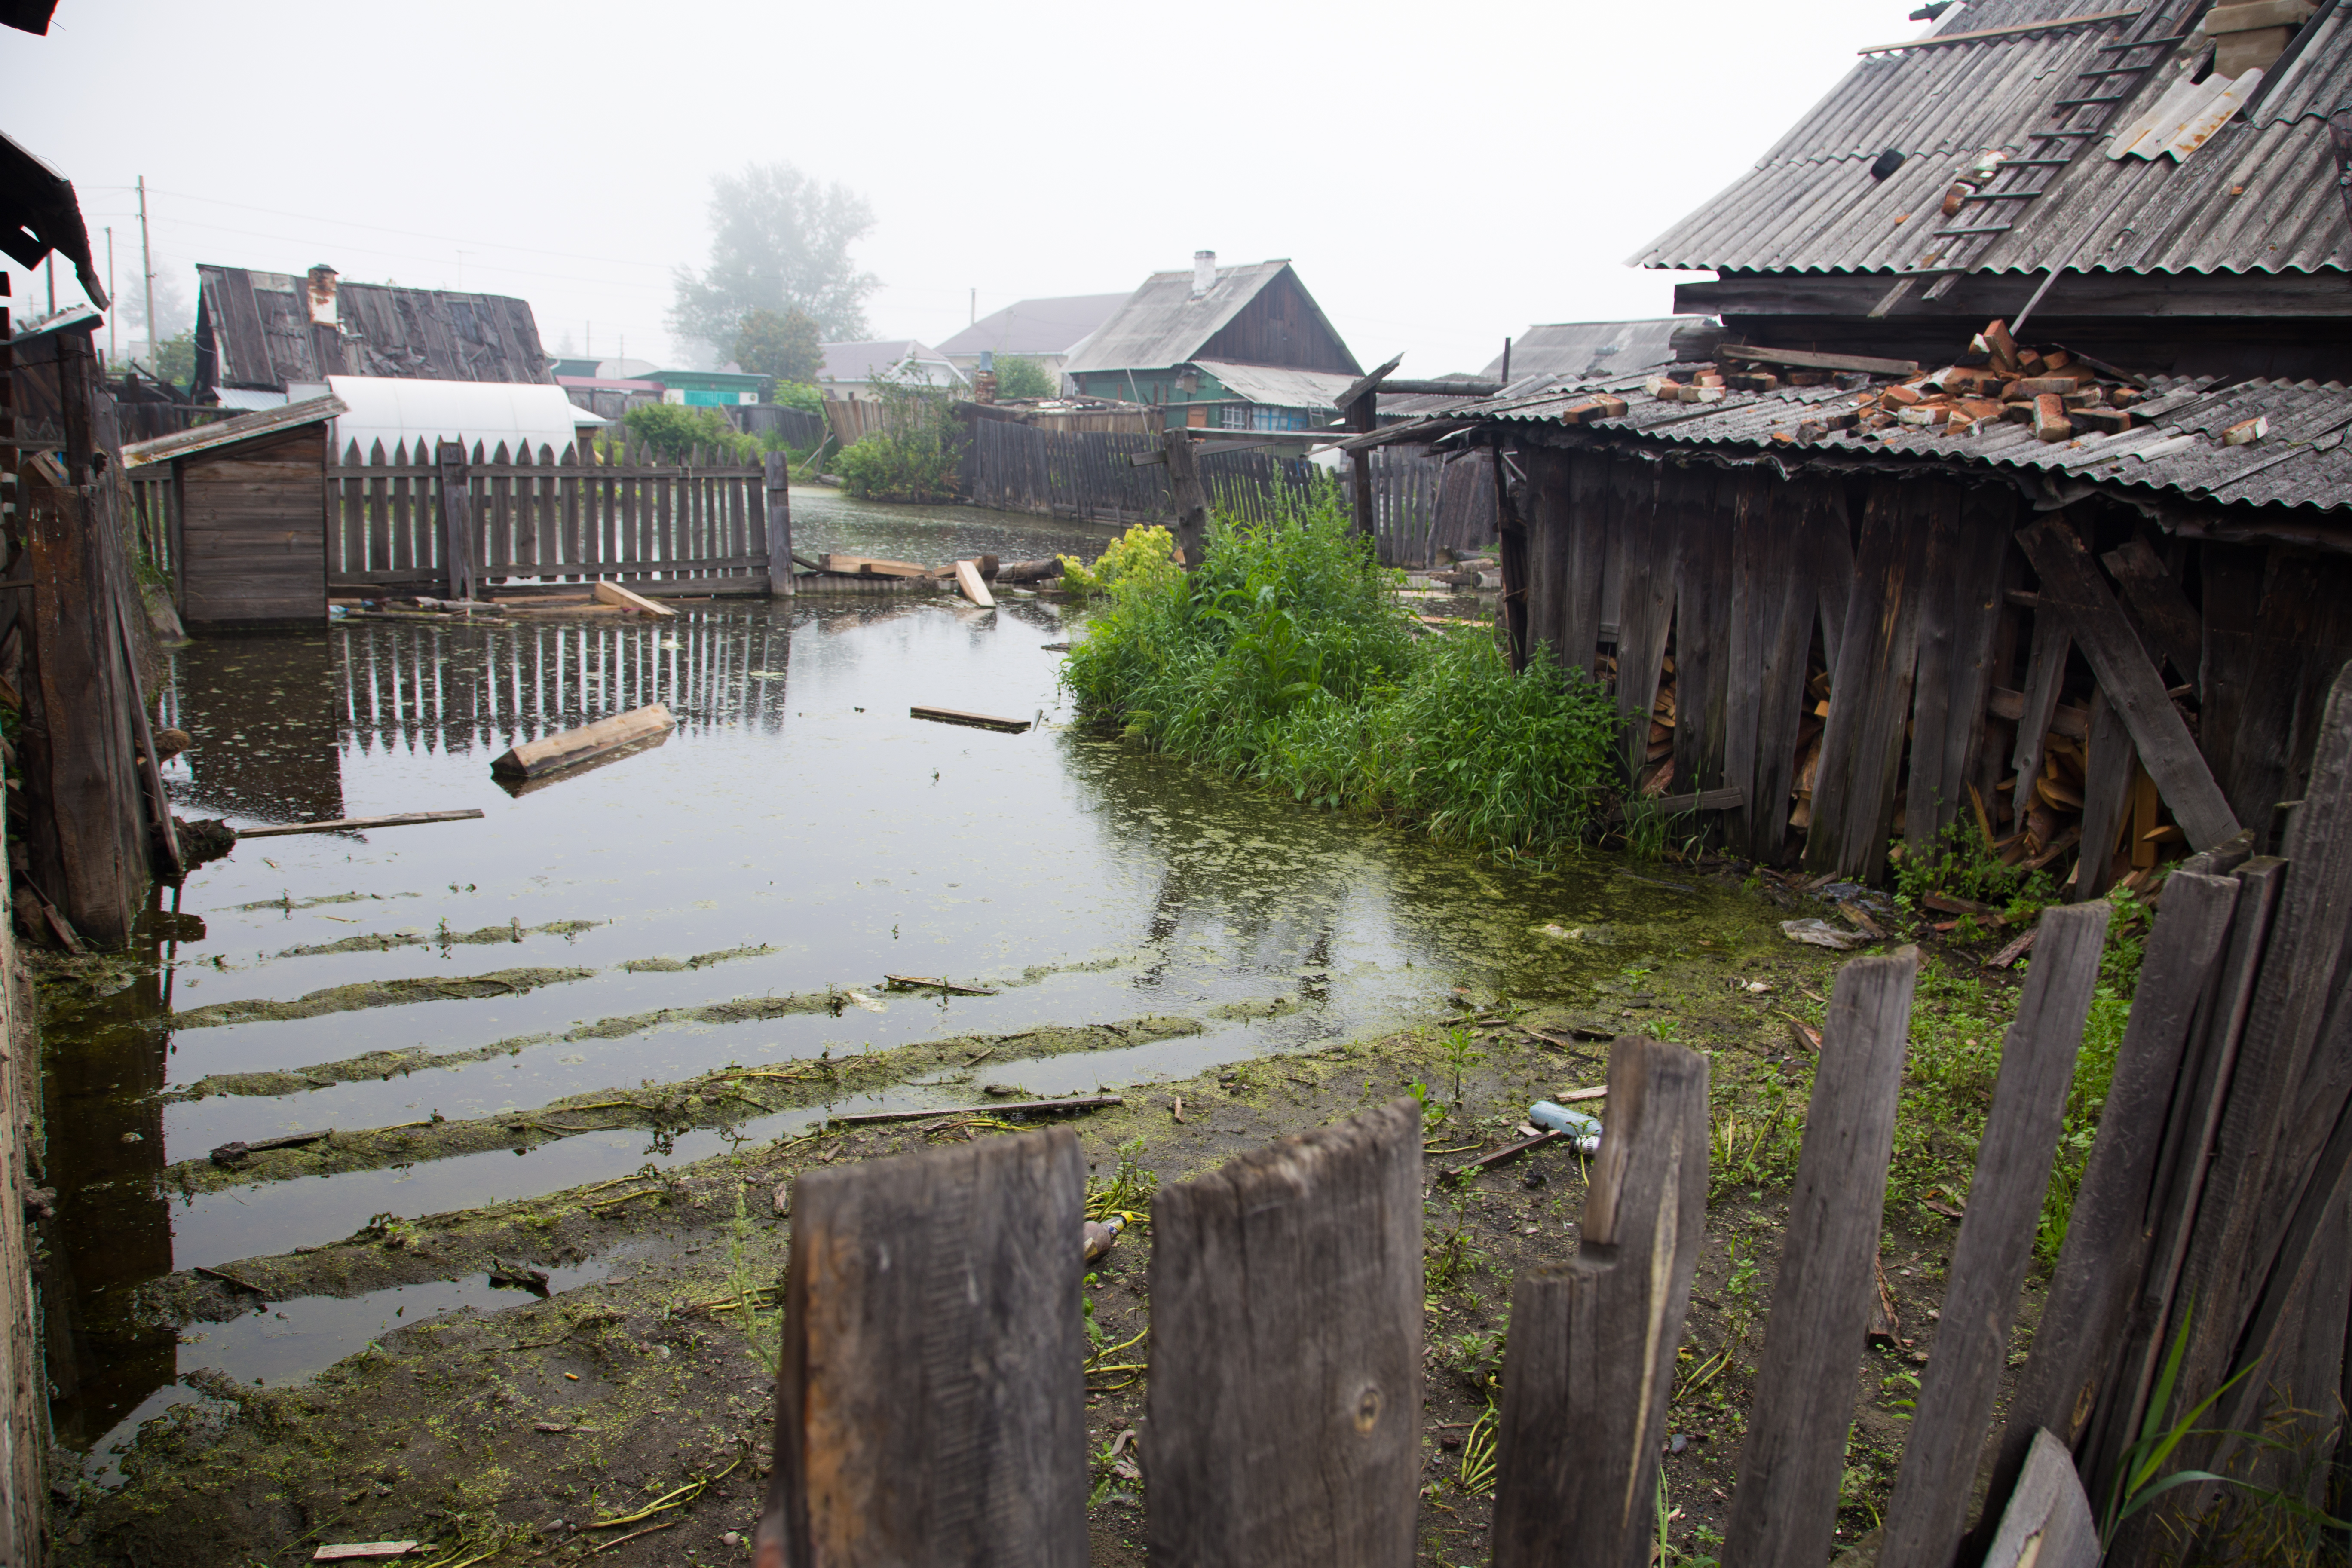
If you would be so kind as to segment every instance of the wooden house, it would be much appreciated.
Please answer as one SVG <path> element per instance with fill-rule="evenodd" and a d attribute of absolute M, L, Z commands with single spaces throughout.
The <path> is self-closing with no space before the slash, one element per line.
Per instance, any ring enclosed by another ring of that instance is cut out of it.
<path fill-rule="evenodd" d="M 1484 450 L 1499 478 L 1507 616 L 1516 657 L 1553 658 L 1608 684 L 1625 720 L 1628 784 L 1677 809 L 1722 810 L 1721 838 L 1755 858 L 1876 880 L 1895 858 L 1939 855 L 1955 830 L 2014 865 L 2044 868 L 2082 898 L 2244 832 L 2269 847 L 2302 800 L 2327 691 L 2352 655 L 2352 402 L 2340 376 L 2352 247 L 2324 116 L 2352 87 L 2352 21 L 2329 11 L 2285 41 L 2263 82 L 2208 85 L 2220 48 L 2188 0 L 2125 12 L 2073 0 L 1986 0 L 1916 44 L 1874 52 L 1748 175 L 1643 254 L 1652 265 L 1717 268 L 1718 282 L 1684 287 L 1681 306 L 1722 310 L 1728 334 L 1706 358 L 1647 375 L 1541 377 L 1357 438 Z"/>
<path fill-rule="evenodd" d="M 1064 363 L 1063 371 L 1080 395 L 1164 406 L 1168 424 L 1259 430 L 1300 430 L 1329 422 L 1337 395 L 1361 374 L 1361 368 L 1286 258 L 1220 269 L 1212 252 L 1202 251 L 1189 272 L 1154 273 Z"/>
<path fill-rule="evenodd" d="M 331 267 L 314 267 L 304 277 L 200 264 L 194 399 L 250 408 L 278 406 L 336 374 L 552 384 L 552 359 L 543 350 L 529 302 L 513 297 L 342 282 Z"/>
<path fill-rule="evenodd" d="M 1017 355 L 1036 361 L 1056 382 L 1071 353 L 1099 328 L 1128 300 L 1126 293 L 1024 299 L 978 320 L 937 345 L 940 353 L 968 376 L 979 368 L 982 354 Z"/>
<path fill-rule="evenodd" d="M 240 416 L 124 448 L 124 464 L 131 472 L 168 464 L 172 487 L 170 556 L 174 571 L 174 595 L 181 619 L 190 629 L 257 629 L 321 625 L 327 616 L 328 536 L 326 487 L 331 423 L 346 409 L 339 398 L 327 396 Z"/>

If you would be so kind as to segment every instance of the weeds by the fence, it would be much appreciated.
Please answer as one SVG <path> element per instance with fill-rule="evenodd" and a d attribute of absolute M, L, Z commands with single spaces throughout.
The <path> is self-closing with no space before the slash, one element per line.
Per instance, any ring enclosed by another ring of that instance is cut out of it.
<path fill-rule="evenodd" d="M 1540 858 L 1588 834 L 1613 774 L 1619 721 L 1606 691 L 1544 658 L 1514 673 L 1488 634 L 1454 629 L 1415 641 L 1413 620 L 1394 595 L 1395 575 L 1376 564 L 1369 542 L 1350 534 L 1333 486 L 1267 526 L 1235 526 L 1220 518 L 1199 571 L 1117 587 L 1067 663 L 1065 678 L 1089 720 L 1119 727 L 1129 738 L 1324 807 L 1354 809 L 1502 857 Z"/>

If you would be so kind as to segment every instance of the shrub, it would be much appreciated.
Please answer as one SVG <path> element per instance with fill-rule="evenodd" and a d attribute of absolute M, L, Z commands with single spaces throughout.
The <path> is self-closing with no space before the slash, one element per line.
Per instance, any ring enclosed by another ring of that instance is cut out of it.
<path fill-rule="evenodd" d="M 739 431 L 726 415 L 714 407 L 660 403 L 641 405 L 627 410 L 623 420 L 631 437 L 661 461 L 683 462 L 696 447 L 711 449 L 732 460 L 757 462 L 763 448 L 759 439 Z"/>
<path fill-rule="evenodd" d="M 882 428 L 843 449 L 830 466 L 852 495 L 864 499 L 927 502 L 948 500 L 954 496 L 964 432 L 950 413 L 947 392 L 932 386 L 911 363 L 897 377 L 877 376 L 871 384 L 881 411 Z"/>
<path fill-rule="evenodd" d="M 1063 586 L 1088 596 L 1108 595 L 1119 582 L 1135 581 L 1141 589 L 1161 585 L 1181 574 L 1173 558 L 1173 536 L 1166 527 L 1139 523 L 1111 543 L 1090 566 L 1067 554 L 1057 557 L 1063 566 Z"/>
<path fill-rule="evenodd" d="M 1003 401 L 1053 398 L 1059 391 L 1056 378 L 1038 358 L 1018 354 L 997 354 L 992 361 L 997 380 L 997 396 Z"/>
<path fill-rule="evenodd" d="M 1349 533 L 1336 486 L 1329 485 L 1267 526 L 1215 522 L 1199 571 L 1116 570 L 1108 584 L 1108 601 L 1070 658 L 1064 676 L 1085 714 L 1153 746 L 1323 806 L 1354 808 L 1504 857 L 1539 856 L 1584 836 L 1612 779 L 1618 721 L 1611 698 L 1580 672 L 1564 673 L 1546 657 L 1514 673 L 1489 635 L 1462 628 L 1415 640 L 1416 625 L 1395 595 L 1396 575 L 1376 564 L 1370 542 Z M 1135 551 L 1166 550 L 1166 535 Z"/>

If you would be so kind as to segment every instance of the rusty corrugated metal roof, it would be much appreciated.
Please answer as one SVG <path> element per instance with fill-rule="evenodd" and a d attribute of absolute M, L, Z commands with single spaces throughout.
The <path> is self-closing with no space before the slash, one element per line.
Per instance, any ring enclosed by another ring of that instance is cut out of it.
<path fill-rule="evenodd" d="M 1934 267 L 1951 247 L 1938 204 L 1957 174 L 1992 148 L 2018 155 L 2029 132 L 2054 124 L 2050 106 L 2067 95 L 2099 44 L 2117 41 L 2141 24 L 2114 23 L 1867 57 L 1743 176 L 1632 258 L 1635 266 L 1730 271 L 1899 272 Z M 2249 110 L 2185 161 L 2105 158 L 2105 138 L 2097 139 L 2032 202 L 1968 208 L 2010 211 L 2013 226 L 1971 263 L 1971 271 L 2037 271 L 2064 264 L 2083 269 L 2198 272 L 2352 270 L 2352 237 L 2339 196 L 2326 116 L 2352 94 L 2352 16 L 2339 4 L 2264 86 Z M 1983 0 L 1954 21 L 1954 31 L 2105 11 L 2113 0 Z M 2127 124 L 2170 79 L 2163 71 L 2151 74 L 2113 124 Z M 1906 156 L 1885 180 L 1873 179 L 1869 167 L 1888 148 Z"/>

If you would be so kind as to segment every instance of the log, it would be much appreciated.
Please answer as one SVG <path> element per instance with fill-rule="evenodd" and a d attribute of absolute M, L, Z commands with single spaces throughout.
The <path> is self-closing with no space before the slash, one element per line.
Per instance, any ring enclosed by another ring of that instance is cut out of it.
<path fill-rule="evenodd" d="M 994 580 L 1000 584 L 1021 584 L 1058 578 L 1065 574 L 1061 559 L 1055 557 L 1041 560 L 1006 563 L 998 568 Z"/>
<path fill-rule="evenodd" d="M 993 609 L 996 602 L 982 576 L 976 562 L 960 561 L 953 565 L 957 587 L 970 602 L 980 607 Z"/>
<path fill-rule="evenodd" d="M 998 995 L 996 991 L 957 984 L 940 978 L 911 976 L 885 973 L 886 982 L 888 987 L 901 989 L 939 990 L 951 994 L 983 997 Z"/>
<path fill-rule="evenodd" d="M 2042 934 L 2003 1055 L 1941 1310 L 1941 1331 L 1916 1401 L 1915 1418 L 1885 1518 L 1880 1568 L 1950 1568 L 1970 1500 L 1971 1484 L 2007 1355 L 2009 1334 L 2036 1236 L 2074 1068 L 2097 976 L 2111 908 L 2102 900 L 2045 910 L 2038 927 Z"/>
<path fill-rule="evenodd" d="M 1153 1201 L 1148 1289 L 1152 1310 L 1146 1531 L 1150 1562 L 1195 1568 L 1407 1568 L 1414 1560 L 1423 1349 L 1422 1146 L 1419 1104 L 1405 1099 L 1338 1124 L 1243 1154 L 1202 1178 L 1161 1186 Z"/>
<path fill-rule="evenodd" d="M 998 1101 L 984 1105 L 830 1115 L 829 1123 L 844 1125 L 884 1124 L 952 1116 L 1086 1110 L 1124 1104 L 1123 1099 L 1116 1094 L 1036 1100 Z"/>
<path fill-rule="evenodd" d="M 1612 1120 L 1591 1169 L 1578 1257 L 1521 1272 L 1514 1283 L 1497 1439 L 1498 1489 L 1491 1548 L 1494 1568 L 1643 1563 L 1656 1533 L 1655 1485 L 1675 1366 L 1704 1226 L 1708 1160 L 1707 1058 L 1685 1047 L 1627 1037 L 1612 1046 L 1610 1078 Z"/>
<path fill-rule="evenodd" d="M 2024 1471 L 1982 1563 L 1982 1568 L 2097 1568 L 2102 1555 L 2091 1505 L 2065 1445 L 2045 1430 L 2032 1430 Z"/>
<path fill-rule="evenodd" d="M 1021 733 L 1031 728 L 1033 721 L 933 706 L 917 705 L 909 708 L 910 717 L 943 722 L 979 727 L 1009 733 Z"/>
<path fill-rule="evenodd" d="M 656 703 L 519 746 L 492 761 L 492 773 L 508 777 L 537 778 L 656 735 L 666 735 L 676 724 L 666 705 Z"/>
<path fill-rule="evenodd" d="M 486 815 L 478 807 L 450 810 L 397 814 L 362 817 L 319 820 L 312 822 L 268 826 L 238 830 L 236 836 L 240 840 L 379 828 L 479 818 Z"/>
<path fill-rule="evenodd" d="M 1082 1568 L 1087 1560 L 1084 1331 L 1076 1281 L 1084 1270 L 1084 1163 L 1074 1133 L 1058 1128 L 934 1152 L 806 1173 L 795 1180 L 775 1410 L 772 1478 L 753 1547 L 756 1563 L 960 1563 L 974 1568 Z"/>
<path fill-rule="evenodd" d="M 1725 1543 L 1727 1561 L 1765 1568 L 1814 1568 L 1831 1557 L 1851 1416 L 1854 1377 L 1876 1298 L 1876 1257 L 1918 952 L 1907 947 L 1893 956 L 1853 959 L 1839 973 L 1826 1019 L 1770 1321 Z"/>
<path fill-rule="evenodd" d="M 660 619 L 675 619 L 676 612 L 613 582 L 600 581 L 593 584 L 593 595 L 595 601 L 617 607 L 625 612 L 632 612 Z"/>

